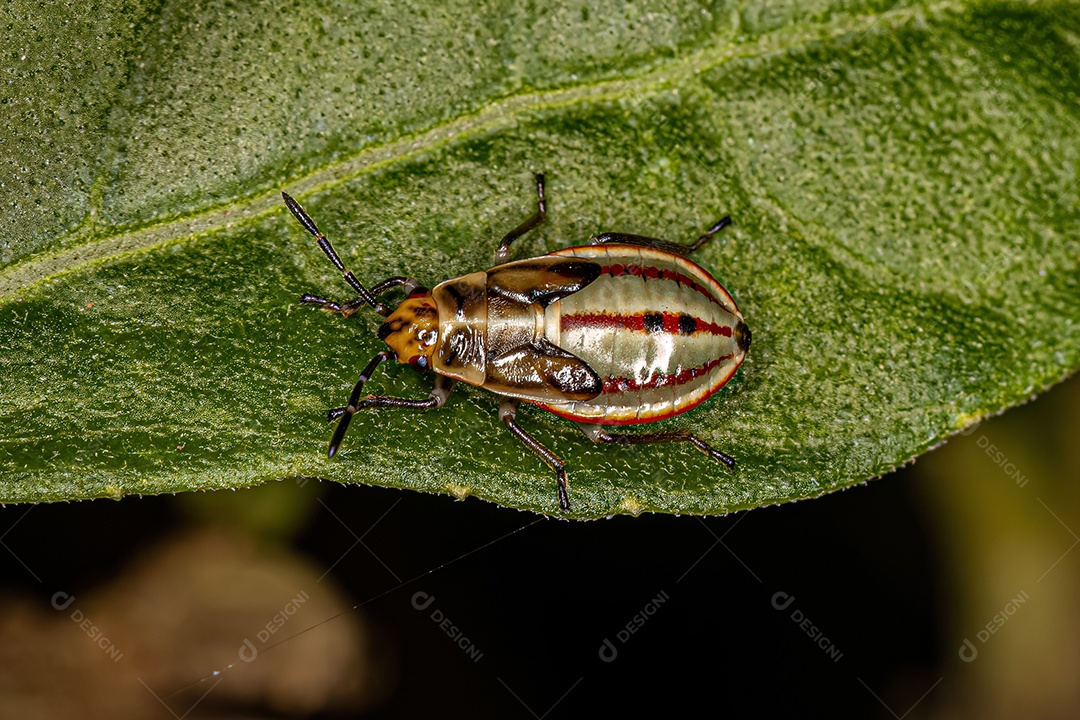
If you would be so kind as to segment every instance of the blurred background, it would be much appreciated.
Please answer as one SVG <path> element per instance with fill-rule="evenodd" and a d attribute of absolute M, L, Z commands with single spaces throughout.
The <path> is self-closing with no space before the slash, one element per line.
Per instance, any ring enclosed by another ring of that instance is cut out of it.
<path fill-rule="evenodd" d="M 611 713 L 698 710 L 717 715 L 911 718 L 1080 716 L 1080 488 L 1080 381 L 1075 376 L 1028 404 L 973 427 L 904 469 L 860 487 L 810 501 L 711 518 L 646 516 L 577 523 L 544 519 L 477 501 L 313 481 L 280 481 L 248 491 L 2 508 L 0 514 L 0 717 L 159 717 L 220 718 L 469 716 L 475 718 L 570 717 L 601 707 Z"/>

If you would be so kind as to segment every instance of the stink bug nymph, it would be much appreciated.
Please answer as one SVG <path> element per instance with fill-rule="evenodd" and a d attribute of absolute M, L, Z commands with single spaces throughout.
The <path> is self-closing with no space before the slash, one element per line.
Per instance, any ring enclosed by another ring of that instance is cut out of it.
<path fill-rule="evenodd" d="M 328 420 L 339 420 L 328 449 L 330 458 L 336 454 L 355 411 L 378 406 L 424 411 L 444 405 L 457 379 L 504 396 L 498 414 L 507 429 L 556 472 L 559 507 L 570 510 L 564 461 L 517 424 L 516 411 L 522 399 L 573 422 L 594 442 L 627 444 L 686 442 L 731 468 L 736 461 L 686 430 L 639 433 L 610 432 L 607 428 L 664 420 L 699 405 L 727 383 L 742 364 L 752 336 L 729 292 L 688 256 L 731 222 L 726 216 L 690 245 L 609 231 L 590 239 L 587 244 L 524 260 L 509 261 L 511 243 L 546 219 L 544 175 L 536 175 L 538 211 L 502 238 L 491 269 L 448 280 L 429 290 L 411 278 L 393 277 L 367 289 L 344 265 L 326 237 L 296 201 L 282 192 L 285 203 L 358 295 L 344 304 L 306 293 L 299 302 L 347 317 L 367 305 L 386 318 L 377 334 L 388 346 L 364 367 L 345 407 L 329 410 Z M 434 388 L 425 400 L 361 394 L 365 384 L 380 363 L 394 358 L 420 372 L 435 371 Z M 377 298 L 399 287 L 407 297 L 393 312 Z"/>

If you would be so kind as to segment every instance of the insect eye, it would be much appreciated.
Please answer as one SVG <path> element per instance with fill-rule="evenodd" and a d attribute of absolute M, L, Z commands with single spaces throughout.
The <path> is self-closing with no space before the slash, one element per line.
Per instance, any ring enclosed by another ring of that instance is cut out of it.
<path fill-rule="evenodd" d="M 430 369 L 430 363 L 428 357 L 424 355 L 415 355 L 409 360 L 409 364 L 416 372 L 425 373 Z"/>

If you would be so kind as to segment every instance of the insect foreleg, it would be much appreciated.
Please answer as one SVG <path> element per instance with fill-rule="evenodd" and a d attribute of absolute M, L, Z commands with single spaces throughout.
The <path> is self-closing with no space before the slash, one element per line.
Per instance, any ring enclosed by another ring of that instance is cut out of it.
<path fill-rule="evenodd" d="M 505 235 L 502 239 L 494 256 L 496 265 L 503 264 L 509 260 L 509 245 L 515 240 L 527 232 L 545 221 L 546 215 L 545 182 L 543 173 L 536 174 L 538 205 L 536 213 Z"/>
<path fill-rule="evenodd" d="M 371 304 L 367 298 L 361 296 L 343 304 L 310 294 L 305 293 L 300 300 L 300 304 L 315 305 L 328 312 L 340 313 L 345 317 L 349 317 L 360 308 Z M 377 298 L 381 295 L 397 287 L 402 287 L 407 296 L 420 287 L 420 283 L 415 279 L 398 276 L 387 279 L 371 288 L 368 292 L 371 299 Z M 376 303 L 375 308 L 387 306 Z"/>
<path fill-rule="evenodd" d="M 327 457 L 333 457 L 338 448 L 351 420 L 352 415 L 359 410 L 374 407 L 389 407 L 416 410 L 427 410 L 442 406 L 446 401 L 454 385 L 455 379 L 440 375 L 436 375 L 434 386 L 428 398 L 421 400 L 384 396 L 369 395 L 361 400 L 360 396 L 364 385 L 381 361 L 396 357 L 392 351 L 388 350 L 377 354 L 362 372 L 350 396 L 348 406 L 331 409 L 328 413 L 328 422 L 341 418 L 331 441 Z"/>
<path fill-rule="evenodd" d="M 344 317 L 348 317 L 355 313 L 358 308 L 369 304 L 362 298 L 357 298 L 344 304 L 340 304 L 334 301 L 307 293 L 305 293 L 300 300 L 298 304 L 305 305 L 315 305 L 328 312 L 341 313 Z"/>
<path fill-rule="evenodd" d="M 564 461 L 534 438 L 517 424 L 515 418 L 519 400 L 510 397 L 500 404 L 499 417 L 506 427 L 534 453 L 556 472 L 557 480 L 557 489 L 560 509 L 566 512 L 570 509 L 567 484 L 567 478 L 564 466 Z"/>
<path fill-rule="evenodd" d="M 689 431 L 683 430 L 649 433 L 608 433 L 603 426 L 585 423 L 576 423 L 582 432 L 594 442 L 608 444 L 652 444 L 672 442 L 688 442 L 711 457 L 725 464 L 730 468 L 735 466 L 735 459 L 720 451 L 716 450 Z"/>

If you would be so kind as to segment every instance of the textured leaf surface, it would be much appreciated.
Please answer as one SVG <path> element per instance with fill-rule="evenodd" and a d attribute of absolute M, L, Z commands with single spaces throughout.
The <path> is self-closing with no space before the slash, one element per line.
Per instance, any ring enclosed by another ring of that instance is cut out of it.
<path fill-rule="evenodd" d="M 276 478 L 310 476 L 480 497 L 513 507 L 556 513 L 553 475 L 497 422 L 497 396 L 459 387 L 443 409 L 419 415 L 380 411 L 356 416 L 340 456 L 326 461 L 326 408 L 342 404 L 360 368 L 380 347 L 373 313 L 345 320 L 294 305 L 303 291 L 349 299 L 339 275 L 281 206 L 279 189 L 299 197 L 363 281 L 403 274 L 429 284 L 486 267 L 499 237 L 532 211 L 531 171 L 548 172 L 550 223 L 517 245 L 517 257 L 547 252 L 609 229 L 688 241 L 726 212 L 736 223 L 696 258 L 732 291 L 754 333 L 754 347 L 737 377 L 711 401 L 664 426 L 691 428 L 741 461 L 733 473 L 686 447 L 595 448 L 568 423 L 526 407 L 518 420 L 569 462 L 574 517 L 643 511 L 717 513 L 817 495 L 875 477 L 932 447 L 976 418 L 1024 400 L 1080 366 L 1080 8 L 1073 4 L 831 2 L 662 6 L 447 5 L 322 3 L 107 3 L 94 12 L 17 0 L 4 7 L 0 142 L 0 502 L 27 502 L 246 486 Z M 432 380 L 394 366 L 368 386 L 381 393 L 424 398 Z"/>

